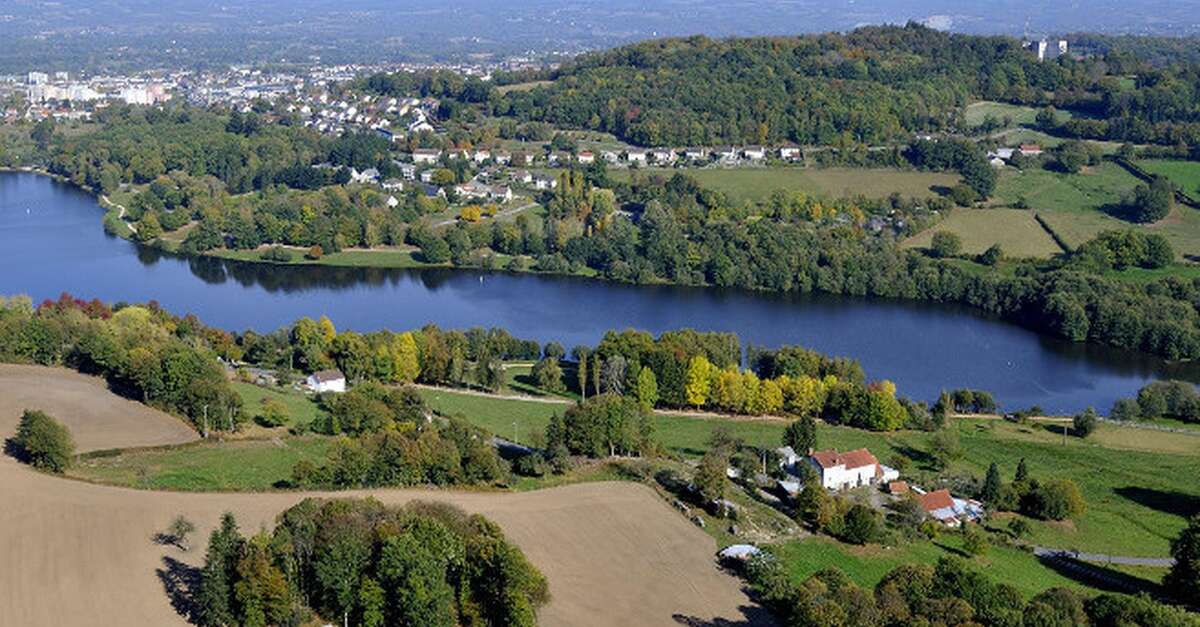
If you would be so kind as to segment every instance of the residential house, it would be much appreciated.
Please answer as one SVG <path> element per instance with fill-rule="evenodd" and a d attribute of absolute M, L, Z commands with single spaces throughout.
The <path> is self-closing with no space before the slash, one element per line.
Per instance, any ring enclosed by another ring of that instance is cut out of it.
<path fill-rule="evenodd" d="M 635 149 L 631 149 L 626 152 L 626 160 L 630 163 L 634 163 L 645 164 L 647 161 L 647 151 Z"/>
<path fill-rule="evenodd" d="M 503 165 L 507 165 L 511 163 L 512 159 L 512 154 L 508 152 L 504 151 L 498 151 L 493 154 L 493 158 L 496 164 Z"/>
<path fill-rule="evenodd" d="M 430 183 L 433 181 L 435 170 L 429 169 L 420 172 L 420 181 L 423 183 Z"/>
<path fill-rule="evenodd" d="M 445 198 L 446 196 L 444 189 L 435 185 L 427 184 L 422 184 L 421 189 L 424 196 L 431 198 Z"/>
<path fill-rule="evenodd" d="M 791 161 L 796 161 L 802 159 L 802 151 L 799 146 L 791 145 L 784 146 L 779 149 L 779 154 L 781 159 Z"/>
<path fill-rule="evenodd" d="M 702 161 L 708 158 L 708 149 L 701 147 L 691 147 L 683 149 L 683 153 L 686 159 L 693 161 Z"/>
<path fill-rule="evenodd" d="M 760 161 L 766 158 L 766 149 L 761 146 L 748 146 L 743 149 L 742 153 L 746 159 L 754 161 Z"/>
<path fill-rule="evenodd" d="M 392 178 L 383 182 L 382 186 L 384 190 L 391 191 L 395 191 L 399 192 L 404 190 L 404 181 L 400 179 Z"/>
<path fill-rule="evenodd" d="M 413 162 L 420 164 L 432 164 L 437 163 L 441 156 L 441 151 L 433 149 L 418 149 L 413 151 Z"/>
<path fill-rule="evenodd" d="M 962 499 L 953 497 L 947 488 L 918 495 L 918 500 L 927 515 L 949 527 L 959 527 L 963 521 L 979 520 L 984 516 L 985 512 L 981 503 L 972 499 Z"/>
<path fill-rule="evenodd" d="M 480 164 L 485 162 L 491 158 L 491 152 L 486 149 L 477 149 L 473 155 L 473 159 L 475 163 Z"/>
<path fill-rule="evenodd" d="M 834 449 L 815 452 L 809 458 L 810 463 L 818 473 L 823 487 L 833 490 L 842 490 L 896 480 L 899 476 L 898 471 L 881 465 L 875 457 L 868 449 L 863 448 L 841 454 Z"/>
<path fill-rule="evenodd" d="M 386 203 L 389 208 L 393 208 L 397 207 L 400 203 L 398 199 L 393 195 L 389 195 L 388 199 L 387 199 Z"/>
<path fill-rule="evenodd" d="M 721 146 L 714 149 L 713 152 L 719 160 L 727 162 L 737 161 L 739 152 L 735 147 L 729 146 Z"/>
<path fill-rule="evenodd" d="M 514 170 L 511 174 L 512 181 L 525 184 L 532 183 L 534 179 L 533 174 L 526 170 Z"/>
<path fill-rule="evenodd" d="M 776 452 L 779 456 L 779 460 L 780 468 L 791 474 L 796 474 L 796 466 L 803 458 L 790 446 L 784 446 L 776 449 Z"/>
<path fill-rule="evenodd" d="M 605 162 L 610 163 L 616 163 L 619 161 L 620 157 L 619 153 L 615 151 L 611 150 L 602 150 L 601 153 L 601 157 Z"/>
<path fill-rule="evenodd" d="M 583 164 L 591 164 L 595 162 L 595 156 L 593 152 L 589 151 L 582 151 L 577 154 L 577 159 L 578 163 Z"/>
<path fill-rule="evenodd" d="M 379 178 L 380 174 L 376 168 L 369 168 L 360 172 L 352 168 L 350 172 L 351 174 L 351 181 L 359 184 L 376 182 Z"/>
<path fill-rule="evenodd" d="M 663 164 L 673 163 L 677 157 L 673 150 L 665 148 L 659 148 L 661 149 L 656 149 L 651 152 L 651 156 L 656 163 Z"/>
<path fill-rule="evenodd" d="M 399 169 L 404 179 L 409 180 L 414 180 L 416 176 L 416 167 L 412 164 L 399 164 Z"/>
<path fill-rule="evenodd" d="M 551 190 L 557 187 L 558 182 L 555 177 L 540 175 L 535 177 L 533 181 L 535 189 L 542 190 Z"/>
<path fill-rule="evenodd" d="M 311 390 L 318 393 L 333 392 L 341 393 L 346 391 L 346 380 L 344 375 L 338 370 L 324 370 L 313 373 L 306 378 L 306 386 Z"/>
<path fill-rule="evenodd" d="M 483 184 L 476 181 L 469 181 L 469 182 L 458 185 L 455 188 L 456 193 L 461 197 L 468 198 L 474 198 L 481 199 L 489 197 L 489 186 Z"/>
<path fill-rule="evenodd" d="M 1043 149 L 1037 144 L 1021 144 L 1018 150 L 1024 156 L 1037 156 L 1043 154 Z"/>

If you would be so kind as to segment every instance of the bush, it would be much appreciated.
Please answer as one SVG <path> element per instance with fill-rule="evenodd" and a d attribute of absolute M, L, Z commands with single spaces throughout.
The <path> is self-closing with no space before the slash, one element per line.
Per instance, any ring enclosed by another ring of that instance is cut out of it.
<path fill-rule="evenodd" d="M 268 249 L 261 254 L 261 260 L 283 263 L 287 263 L 291 261 L 293 257 L 292 252 L 281 246 L 275 246 Z M 314 258 L 319 258 L 319 254 Z"/>
<path fill-rule="evenodd" d="M 275 399 L 263 399 L 260 412 L 256 418 L 256 422 L 262 426 L 269 428 L 282 426 L 287 423 L 288 415 L 285 405 Z"/>
<path fill-rule="evenodd" d="M 1059 479 L 1041 484 L 1031 482 L 1029 491 L 1024 496 L 1021 506 L 1024 513 L 1037 518 L 1052 520 L 1064 520 L 1076 517 L 1086 511 L 1086 504 L 1078 485 L 1070 479 Z"/>
<path fill-rule="evenodd" d="M 958 184 L 951 188 L 950 193 L 951 199 L 958 205 L 962 207 L 967 207 L 976 202 L 979 198 L 978 193 L 970 186 L 963 184 Z"/>
<path fill-rule="evenodd" d="M 516 459 L 513 465 L 513 469 L 517 474 L 528 477 L 542 477 L 550 471 L 550 467 L 548 463 L 541 453 L 534 452 L 522 456 Z"/>
<path fill-rule="evenodd" d="M 26 410 L 22 416 L 17 433 L 13 441 L 18 459 L 37 468 L 61 474 L 69 467 L 75 450 L 74 442 L 68 430 L 46 413 L 36 410 Z"/>
<path fill-rule="evenodd" d="M 1098 423 L 1098 417 L 1094 409 L 1089 407 L 1088 409 L 1074 416 L 1072 423 L 1072 431 L 1075 436 L 1082 438 L 1086 438 L 1094 432 Z"/>
<path fill-rule="evenodd" d="M 311 260 L 318 260 L 322 257 L 324 253 L 323 248 L 319 245 L 313 245 L 305 254 L 305 258 Z"/>

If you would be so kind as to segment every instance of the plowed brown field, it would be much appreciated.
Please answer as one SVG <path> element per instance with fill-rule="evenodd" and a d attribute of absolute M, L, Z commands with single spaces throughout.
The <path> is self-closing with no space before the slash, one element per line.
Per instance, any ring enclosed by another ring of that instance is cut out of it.
<path fill-rule="evenodd" d="M 541 624 L 553 626 L 749 625 L 769 622 L 740 589 L 739 580 L 720 571 L 713 562 L 714 540 L 679 516 L 647 487 L 629 483 L 590 483 L 525 493 L 480 493 L 421 490 L 381 490 L 331 495 L 291 493 L 247 494 L 190 494 L 142 491 L 89 484 L 40 474 L 4 456 L 0 461 L 0 625 L 172 625 L 186 622 L 171 600 L 187 597 L 178 591 L 202 557 L 204 541 L 224 510 L 235 513 L 245 533 L 270 525 L 279 512 L 307 496 L 369 495 L 391 504 L 421 499 L 449 502 L 494 519 L 548 578 L 553 601 L 541 611 Z M 44 409 L 70 427 L 81 451 L 186 441 L 196 435 L 177 420 L 110 394 L 100 382 L 63 370 L 0 365 L 0 437 L 10 437 L 24 408 Z M 153 543 L 151 537 L 179 513 L 196 522 L 199 529 L 189 553 Z"/>

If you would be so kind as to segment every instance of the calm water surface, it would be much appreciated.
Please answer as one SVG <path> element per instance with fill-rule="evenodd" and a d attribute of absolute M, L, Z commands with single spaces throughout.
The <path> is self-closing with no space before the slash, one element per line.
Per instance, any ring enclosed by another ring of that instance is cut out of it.
<path fill-rule="evenodd" d="M 303 316 L 329 315 L 342 330 L 409 329 L 433 322 L 443 327 L 500 326 L 519 336 L 571 345 L 596 342 L 607 329 L 632 327 L 657 332 L 685 327 L 736 332 L 744 342 L 760 345 L 801 344 L 827 353 L 860 359 L 870 377 L 894 379 L 903 394 L 931 401 L 942 388 L 967 387 L 991 390 L 1008 409 L 1038 404 L 1050 411 L 1074 412 L 1090 405 L 1106 412 L 1116 398 L 1130 395 L 1150 379 L 1172 377 L 1200 381 L 1200 366 L 1168 364 L 1151 356 L 1061 342 L 956 306 L 839 297 L 779 295 L 693 288 L 624 286 L 583 279 L 442 270 L 396 270 L 266 266 L 212 259 L 188 259 L 161 254 L 105 234 L 100 223 L 101 211 L 92 197 L 70 186 L 34 174 L 0 173 L 0 294 L 28 294 L 36 300 L 54 298 L 64 291 L 86 298 L 135 302 L 155 299 L 175 313 L 194 313 L 208 324 L 232 330 L 270 331 Z"/>

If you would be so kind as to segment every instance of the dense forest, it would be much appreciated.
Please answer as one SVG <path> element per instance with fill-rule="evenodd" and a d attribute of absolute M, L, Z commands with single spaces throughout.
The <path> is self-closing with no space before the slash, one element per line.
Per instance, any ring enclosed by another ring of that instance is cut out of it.
<path fill-rule="evenodd" d="M 1055 106 L 1080 114 L 1055 131 L 1078 137 L 1168 144 L 1200 142 L 1200 65 L 1160 46 L 1147 50 L 1111 42 L 1087 47 L 1100 53 L 1081 59 L 1069 57 L 1041 63 L 1014 38 L 954 35 L 913 24 L 902 27 L 864 27 L 845 34 L 717 40 L 701 37 L 649 41 L 580 57 L 547 76 L 553 83 L 525 91 L 513 91 L 491 100 L 494 114 L 609 132 L 638 145 L 709 145 L 731 143 L 831 145 L 840 140 L 871 144 L 905 142 L 915 134 L 961 130 L 961 107 L 973 100 L 985 99 L 1035 106 Z M 1156 63 L 1166 54 L 1174 63 Z M 1131 85 L 1121 79 L 1136 74 Z"/>
<path fill-rule="evenodd" d="M 196 591 L 197 624 L 205 626 L 310 624 L 318 615 L 333 623 L 370 626 L 405 625 L 536 626 L 536 611 L 550 599 L 546 579 L 492 521 L 447 505 L 419 502 L 392 508 L 372 499 L 305 500 L 280 514 L 273 531 L 262 530 L 250 537 L 243 536 L 232 514 L 226 514 L 210 538 Z"/>

